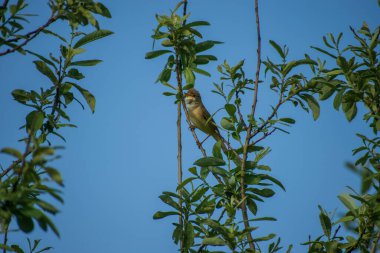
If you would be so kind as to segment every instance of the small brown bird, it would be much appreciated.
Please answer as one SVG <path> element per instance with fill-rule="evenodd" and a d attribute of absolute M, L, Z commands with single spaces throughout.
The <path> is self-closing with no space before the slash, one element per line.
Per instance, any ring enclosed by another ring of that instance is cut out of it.
<path fill-rule="evenodd" d="M 217 141 L 221 140 L 221 136 L 216 124 L 212 117 L 203 104 L 200 94 L 196 89 L 193 88 L 188 90 L 188 91 L 185 95 L 185 99 L 186 105 L 188 109 L 190 119 L 193 125 L 208 135 L 210 135 Z"/>

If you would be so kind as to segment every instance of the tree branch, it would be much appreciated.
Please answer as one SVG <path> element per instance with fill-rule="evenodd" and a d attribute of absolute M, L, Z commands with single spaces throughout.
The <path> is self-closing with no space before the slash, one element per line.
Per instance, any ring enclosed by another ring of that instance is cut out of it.
<path fill-rule="evenodd" d="M 53 12 L 51 16 L 45 24 L 38 28 L 22 36 L 5 41 L 5 44 L 9 43 L 16 42 L 21 39 L 25 39 L 25 41 L 13 48 L 5 50 L 7 51 L 0 52 L 0 56 L 3 56 L 7 54 L 12 53 L 20 49 L 27 44 L 33 39 L 42 31 L 58 19 L 59 15 L 55 15 L 55 12 Z"/>
<path fill-rule="evenodd" d="M 380 238 L 380 231 L 379 231 L 376 236 L 376 237 L 373 241 L 373 243 L 370 253 L 375 253 L 377 251 L 378 245 Z"/>
<path fill-rule="evenodd" d="M 250 226 L 248 218 L 247 206 L 246 201 L 245 185 L 246 163 L 248 155 L 248 148 L 251 137 L 251 133 L 253 125 L 250 123 L 247 129 L 247 134 L 244 147 L 243 148 L 243 158 L 241 166 L 241 177 L 240 182 L 242 203 L 241 206 L 244 225 L 245 229 L 248 230 Z M 251 116 L 253 120 L 254 118 L 255 112 L 257 104 L 258 90 L 259 77 L 260 73 L 261 61 L 261 44 L 260 25 L 258 4 L 258 0 L 255 0 L 255 13 L 256 19 L 257 41 L 257 64 L 255 84 L 254 91 L 254 98 L 251 111 Z M 250 249 L 253 252 L 255 252 L 255 247 L 252 236 L 251 232 L 247 232 L 247 237 Z"/>
<path fill-rule="evenodd" d="M 9 0 L 4 0 L 4 1 L 1 7 L 4 8 L 6 8 L 8 4 Z"/>

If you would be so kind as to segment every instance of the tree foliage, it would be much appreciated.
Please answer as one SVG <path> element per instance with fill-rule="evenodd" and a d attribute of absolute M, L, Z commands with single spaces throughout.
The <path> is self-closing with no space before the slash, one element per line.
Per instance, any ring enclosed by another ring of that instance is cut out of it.
<path fill-rule="evenodd" d="M 14 162 L 1 172 L 0 191 L 0 213 L 1 231 L 4 235 L 4 239 L 0 246 L 4 252 L 26 252 L 19 245 L 8 242 L 8 232 L 11 228 L 24 233 L 31 233 L 37 224 L 44 231 L 50 230 L 60 237 L 59 230 L 51 219 L 51 215 L 56 215 L 59 211 L 52 199 L 63 203 L 61 188 L 64 181 L 59 170 L 50 165 L 52 161 L 59 158 L 59 150 L 63 148 L 53 143 L 54 135 L 65 141 L 64 136 L 60 133 L 64 127 L 77 127 L 70 122 L 70 106 L 73 102 L 77 102 L 84 108 L 82 100 L 86 102 L 92 112 L 94 112 L 96 101 L 94 95 L 84 87 L 82 81 L 85 77 L 81 72 L 81 67 L 94 66 L 102 61 L 95 59 L 77 61 L 77 56 L 85 52 L 84 46 L 113 33 L 111 31 L 100 29 L 99 24 L 94 14 L 106 17 L 111 17 L 110 12 L 103 4 L 90 0 L 83 1 L 65 0 L 52 0 L 47 2 L 51 12 L 51 16 L 45 24 L 36 29 L 29 32 L 25 31 L 23 24 L 29 21 L 30 14 L 25 13 L 29 4 L 25 0 L 5 1 L 0 8 L 1 35 L 0 40 L 0 56 L 16 52 L 24 54 L 29 54 L 36 58 L 33 62 L 38 73 L 46 77 L 46 82 L 50 83 L 49 88 L 40 88 L 28 90 L 18 89 L 13 90 L 12 95 L 15 101 L 31 109 L 25 117 L 25 123 L 21 128 L 25 135 L 20 141 L 25 144 L 24 151 L 9 147 L 2 148 L 0 152 L 13 157 Z M 50 54 L 45 56 L 27 49 L 27 44 L 42 33 L 51 36 L 55 36 L 60 42 L 59 55 Z M 60 35 L 46 28 L 58 20 L 67 22 L 71 29 L 70 35 Z M 29 252 L 39 253 L 48 250 L 52 247 L 37 249 L 40 239 L 32 243 L 28 238 Z M 96 29 L 87 34 L 79 30 L 90 23 Z"/>

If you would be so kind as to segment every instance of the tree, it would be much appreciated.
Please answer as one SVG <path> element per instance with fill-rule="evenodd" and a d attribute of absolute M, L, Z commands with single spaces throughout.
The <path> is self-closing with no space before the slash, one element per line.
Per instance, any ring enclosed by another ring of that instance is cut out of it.
<path fill-rule="evenodd" d="M 87 44 L 112 34 L 111 31 L 101 29 L 95 15 L 111 18 L 111 14 L 103 4 L 90 0 L 83 1 L 71 0 L 52 0 L 47 2 L 52 13 L 47 21 L 39 27 L 27 32 L 23 25 L 29 21 L 30 14 L 26 13 L 28 5 L 24 0 L 12 1 L 4 0 L 0 8 L 1 33 L 0 42 L 0 56 L 6 55 L 17 52 L 34 56 L 38 59 L 33 61 L 38 72 L 46 77 L 50 84 L 49 89 L 39 88 L 28 90 L 17 89 L 12 92 L 13 99 L 32 110 L 25 116 L 25 123 L 21 128 L 25 133 L 25 137 L 19 140 L 25 144 L 24 151 L 8 147 L 2 148 L 0 152 L 14 157 L 14 161 L 0 173 L 0 213 L 1 231 L 4 236 L 0 247 L 4 252 L 25 252 L 19 245 L 12 243 L 8 235 L 9 229 L 15 229 L 27 234 L 32 231 L 36 222 L 46 232 L 49 228 L 59 237 L 59 231 L 49 216 L 57 214 L 59 209 L 46 199 L 54 199 L 63 204 L 61 190 L 56 186 L 63 187 L 63 180 L 59 170 L 51 166 L 50 162 L 60 157 L 57 153 L 62 147 L 55 144 L 56 140 L 53 136 L 66 140 L 60 133 L 63 127 L 77 127 L 70 122 L 69 107 L 72 102 L 77 102 L 85 109 L 79 97 L 79 93 L 83 97 L 90 109 L 94 114 L 96 101 L 94 96 L 77 82 L 85 77 L 77 68 L 97 65 L 102 60 L 94 59 L 76 61 L 77 56 L 85 51 L 83 46 Z M 57 37 L 60 41 L 60 55 L 54 55 L 44 56 L 26 49 L 29 42 L 40 38 L 44 34 Z M 67 22 L 71 30 L 69 35 L 60 35 L 49 29 L 57 21 Z M 32 241 L 28 238 L 29 252 L 42 252 L 48 250 L 52 247 L 37 249 L 40 240 Z M 96 29 L 89 33 L 85 33 L 80 30 L 89 24 Z"/>
<path fill-rule="evenodd" d="M 178 223 L 174 223 L 173 238 L 181 252 L 223 252 L 227 249 L 233 252 L 264 252 L 262 241 L 269 241 L 267 252 L 278 252 L 282 249 L 280 237 L 272 241 L 277 236 L 273 233 L 263 236 L 257 235 L 257 226 L 252 225 L 264 220 L 273 221 L 274 217 L 256 217 L 259 203 L 275 194 L 274 186 L 284 187 L 279 181 L 268 174 L 271 169 L 260 161 L 270 152 L 270 148 L 260 146 L 260 142 L 276 132 L 288 132 L 284 128 L 296 123 L 294 119 L 278 115 L 283 104 L 290 103 L 308 112 L 311 111 L 314 119 L 318 119 L 320 111 L 318 102 L 313 95 L 319 92 L 319 100 L 326 100 L 336 91 L 334 106 L 337 110 L 341 104 L 348 120 L 353 120 L 357 111 L 356 103 L 361 102 L 369 109 L 365 118 L 376 135 L 380 125 L 379 106 L 379 81 L 380 65 L 378 60 L 379 28 L 372 33 L 366 24 L 358 32 L 365 36 L 361 38 L 352 28 L 355 38 L 359 41 L 359 46 L 350 46 L 343 50 L 338 47 L 342 35 L 336 37 L 329 35 L 331 43 L 324 37 L 325 46 L 336 50 L 336 55 L 320 48 L 315 49 L 336 59 L 337 65 L 331 69 L 325 68 L 325 62 L 319 59 L 313 60 L 306 53 L 304 59 L 288 60 L 289 48 L 272 41 L 268 42 L 283 60 L 277 63 L 270 59 L 261 62 L 260 18 L 257 0 L 255 2 L 256 25 L 258 45 L 257 52 L 257 65 L 254 79 L 248 78 L 243 68 L 244 64 L 243 60 L 232 66 L 226 61 L 217 67 L 221 77 L 221 84 L 214 83 L 216 93 L 224 98 L 225 103 L 221 110 L 225 115 L 220 123 L 220 128 L 226 132 L 228 138 L 223 138 L 215 144 L 211 155 L 207 155 L 193 128 L 184 97 L 184 92 L 196 86 L 196 75 L 211 75 L 198 67 L 218 59 L 214 56 L 203 53 L 221 42 L 211 40 L 201 41 L 203 37 L 196 27 L 209 25 L 208 21 L 191 21 L 187 9 L 187 0 L 179 3 L 169 15 L 156 15 L 158 25 L 152 37 L 155 41 L 160 41 L 163 48 L 146 53 L 146 59 L 169 55 L 162 71 L 156 80 L 171 90 L 162 94 L 166 96 L 173 96 L 177 107 L 178 153 L 178 185 L 176 192 L 166 191 L 159 197 L 172 210 L 155 212 L 154 219 L 160 219 L 170 216 L 178 216 Z M 359 135 L 365 145 L 354 150 L 354 154 L 361 152 L 365 153 L 351 168 L 363 176 L 362 195 L 356 193 L 351 195 L 340 195 L 339 198 L 348 209 L 347 214 L 333 223 L 327 212 L 320 207 L 320 220 L 324 235 L 306 243 L 309 247 L 309 252 L 351 252 L 359 248 L 363 252 L 375 252 L 380 237 L 378 231 L 378 193 L 369 194 L 371 187 L 376 193 L 378 188 L 379 138 L 369 138 Z M 182 110 L 196 142 L 204 157 L 197 160 L 189 170 L 191 177 L 182 180 L 182 159 L 181 124 Z M 278 98 L 278 102 L 272 106 L 272 112 L 264 118 L 258 118 L 255 114 L 260 85 L 268 85 Z M 345 239 L 339 235 L 340 223 L 347 224 L 358 235 L 358 239 L 348 235 Z M 251 109 L 247 117 L 242 109 L 242 105 L 253 98 Z M 345 51 L 357 57 L 349 60 L 342 55 Z M 309 77 L 304 73 L 307 66 L 312 70 L 313 75 Z M 260 76 L 260 70 L 262 63 L 265 67 L 265 77 Z M 183 5 L 183 15 L 176 14 Z M 356 206 L 354 199 L 361 202 L 361 207 Z M 289 245 L 287 252 L 292 251 Z M 176 86 L 171 83 L 176 80 Z"/>

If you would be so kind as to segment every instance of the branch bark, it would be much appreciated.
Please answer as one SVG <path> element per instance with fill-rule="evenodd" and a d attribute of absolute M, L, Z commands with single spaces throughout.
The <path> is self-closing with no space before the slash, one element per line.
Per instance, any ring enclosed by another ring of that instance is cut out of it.
<path fill-rule="evenodd" d="M 248 155 L 248 148 L 251 137 L 251 133 L 253 126 L 251 122 L 247 129 L 247 134 L 245 142 L 243 149 L 243 157 L 241 165 L 241 177 L 240 181 L 241 191 L 241 196 L 242 202 L 241 207 L 243 219 L 245 229 L 249 229 L 250 225 L 248 216 L 246 198 L 245 180 L 246 170 L 246 163 Z M 257 106 L 258 96 L 258 87 L 260 71 L 261 63 L 261 45 L 260 24 L 258 4 L 258 0 L 255 0 L 255 12 L 256 20 L 257 42 L 257 62 L 256 75 L 254 87 L 254 95 L 253 102 L 251 110 L 251 116 L 254 120 L 255 111 Z M 255 252 L 255 247 L 252 236 L 251 232 L 247 232 L 247 237 L 250 249 L 253 252 Z"/>
<path fill-rule="evenodd" d="M 5 41 L 5 44 L 19 41 L 19 40 L 24 38 L 26 40 L 14 48 L 8 49 L 2 52 L 0 52 L 0 56 L 3 56 L 16 51 L 20 49 L 24 46 L 26 45 L 32 40 L 42 31 L 59 18 L 59 16 L 54 14 L 53 12 L 51 16 L 45 24 L 38 28 L 20 37 L 15 38 Z"/>
<path fill-rule="evenodd" d="M 377 251 L 378 245 L 380 238 L 380 231 L 379 231 L 376 236 L 376 237 L 373 241 L 372 247 L 370 253 L 375 253 Z"/>

